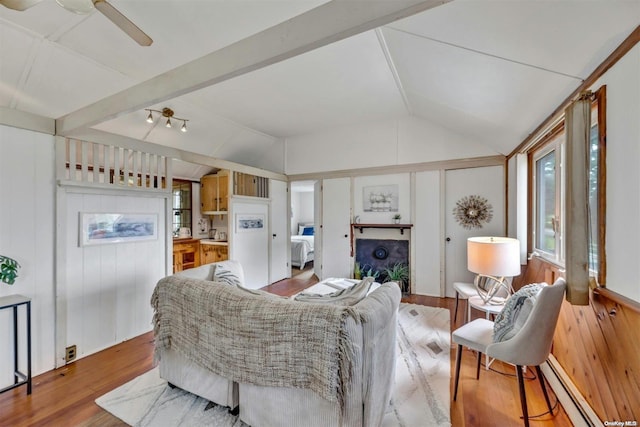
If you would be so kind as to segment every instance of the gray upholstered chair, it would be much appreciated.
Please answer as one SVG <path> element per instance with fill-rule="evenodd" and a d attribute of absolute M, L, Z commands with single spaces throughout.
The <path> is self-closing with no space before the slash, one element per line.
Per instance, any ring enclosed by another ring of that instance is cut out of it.
<path fill-rule="evenodd" d="M 546 389 L 542 372 L 539 365 L 545 362 L 550 352 L 554 333 L 566 286 L 564 279 L 560 278 L 551 286 L 544 286 L 538 295 L 528 317 L 518 332 L 512 338 L 499 342 L 493 342 L 494 328 L 494 322 L 484 319 L 477 319 L 464 325 L 453 332 L 451 336 L 457 347 L 454 387 L 454 402 L 457 397 L 462 347 L 467 347 L 477 352 L 476 378 L 479 378 L 481 357 L 483 353 L 493 358 L 515 365 L 525 426 L 529 426 L 528 413 L 524 383 L 523 372 L 523 366 L 535 366 L 549 411 L 553 410 Z"/>

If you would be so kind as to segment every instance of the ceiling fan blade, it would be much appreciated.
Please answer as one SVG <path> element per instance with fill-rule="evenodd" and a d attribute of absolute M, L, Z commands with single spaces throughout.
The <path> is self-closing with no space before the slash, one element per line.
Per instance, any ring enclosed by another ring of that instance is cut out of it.
<path fill-rule="evenodd" d="M 33 6 L 42 1 L 43 0 L 0 0 L 0 4 L 10 9 L 19 11 L 23 11 Z"/>
<path fill-rule="evenodd" d="M 105 0 L 94 0 L 94 7 L 121 29 L 141 46 L 149 46 L 152 44 L 153 40 L 138 27 L 115 8 Z"/>

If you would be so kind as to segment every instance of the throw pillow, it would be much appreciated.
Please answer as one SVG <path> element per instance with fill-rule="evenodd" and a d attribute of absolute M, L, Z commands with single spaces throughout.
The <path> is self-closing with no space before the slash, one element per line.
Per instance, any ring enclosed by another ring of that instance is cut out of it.
<path fill-rule="evenodd" d="M 225 266 L 221 265 L 217 265 L 214 272 L 213 280 L 221 283 L 239 287 L 241 284 L 240 278 L 233 272 Z"/>
<path fill-rule="evenodd" d="M 508 298 L 502 311 L 498 314 L 494 323 L 494 327 L 493 342 L 499 342 L 511 339 L 524 325 L 534 305 L 539 292 L 546 283 L 534 283 L 523 287 Z"/>
<path fill-rule="evenodd" d="M 302 235 L 313 236 L 314 234 L 314 227 L 304 227 L 302 234 Z"/>
<path fill-rule="evenodd" d="M 351 306 L 356 304 L 366 297 L 370 288 L 374 282 L 374 277 L 367 277 L 354 285 L 354 286 L 347 288 L 328 294 L 302 293 L 298 294 L 294 299 L 297 301 L 306 302 L 330 304 L 345 306 Z"/>

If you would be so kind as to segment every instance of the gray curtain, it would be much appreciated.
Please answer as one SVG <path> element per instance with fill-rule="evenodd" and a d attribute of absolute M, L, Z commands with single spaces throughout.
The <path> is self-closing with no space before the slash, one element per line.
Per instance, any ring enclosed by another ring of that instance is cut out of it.
<path fill-rule="evenodd" d="M 566 142 L 566 180 L 565 199 L 566 215 L 565 222 L 566 254 L 565 258 L 567 289 L 567 301 L 575 305 L 589 305 L 589 204 L 588 192 L 589 172 L 589 143 L 591 112 L 591 92 L 583 94 L 565 110 Z"/>

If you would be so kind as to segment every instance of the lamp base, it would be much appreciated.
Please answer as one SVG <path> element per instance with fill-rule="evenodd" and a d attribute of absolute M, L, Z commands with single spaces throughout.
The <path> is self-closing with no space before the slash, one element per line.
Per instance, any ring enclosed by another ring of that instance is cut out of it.
<path fill-rule="evenodd" d="M 492 276 L 482 275 L 477 275 L 474 280 L 474 284 L 478 293 L 478 294 L 485 304 L 499 305 L 504 304 L 505 300 L 511 295 L 512 291 L 511 286 L 505 282 L 505 278 L 503 277 L 497 278 Z"/>

